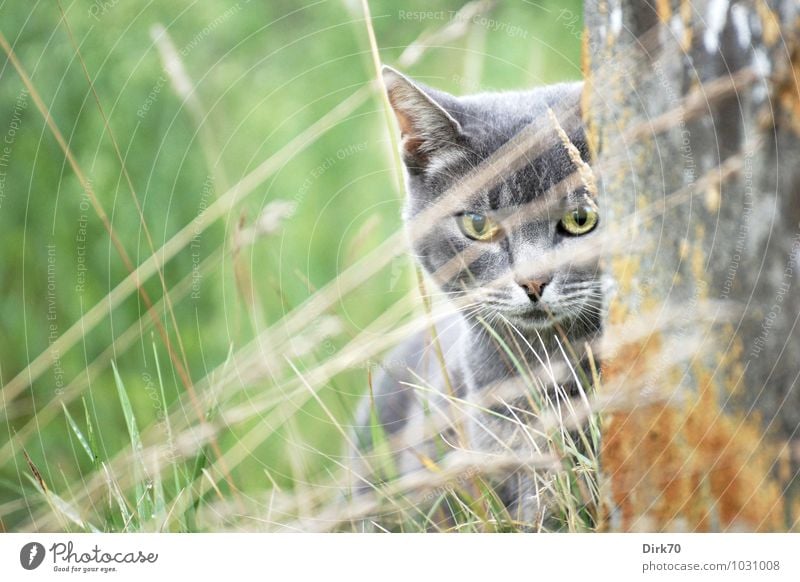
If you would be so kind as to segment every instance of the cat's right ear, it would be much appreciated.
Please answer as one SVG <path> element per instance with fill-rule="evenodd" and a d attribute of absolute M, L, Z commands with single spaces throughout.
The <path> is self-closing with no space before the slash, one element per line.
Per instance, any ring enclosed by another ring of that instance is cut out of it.
<path fill-rule="evenodd" d="M 404 161 L 410 172 L 419 172 L 425 169 L 435 155 L 459 146 L 462 134 L 461 125 L 434 98 L 409 79 L 391 67 L 383 66 L 382 74 L 389 100 L 398 122 L 402 140 L 401 144 Z"/>

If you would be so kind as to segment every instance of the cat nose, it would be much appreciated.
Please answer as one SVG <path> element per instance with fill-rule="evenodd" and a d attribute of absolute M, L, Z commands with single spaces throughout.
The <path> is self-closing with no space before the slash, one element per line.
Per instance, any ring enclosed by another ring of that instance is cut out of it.
<path fill-rule="evenodd" d="M 534 279 L 522 282 L 519 282 L 520 286 L 524 289 L 529 298 L 533 302 L 538 302 L 546 286 L 550 283 L 551 279 L 539 278 L 541 279 Z"/>

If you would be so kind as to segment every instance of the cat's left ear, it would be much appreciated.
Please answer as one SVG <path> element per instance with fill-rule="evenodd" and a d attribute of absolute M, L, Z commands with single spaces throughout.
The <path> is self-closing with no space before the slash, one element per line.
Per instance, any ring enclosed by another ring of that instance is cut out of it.
<path fill-rule="evenodd" d="M 423 171 L 434 155 L 445 150 L 458 147 L 462 142 L 463 133 L 459 122 L 438 103 L 434 97 L 402 74 L 388 66 L 383 66 L 382 73 L 389 100 L 397 119 L 401 131 L 403 159 L 410 171 Z"/>

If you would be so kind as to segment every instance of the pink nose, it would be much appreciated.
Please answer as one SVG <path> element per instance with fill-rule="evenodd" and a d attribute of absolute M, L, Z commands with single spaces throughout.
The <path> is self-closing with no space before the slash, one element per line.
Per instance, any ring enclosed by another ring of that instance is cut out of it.
<path fill-rule="evenodd" d="M 526 292 L 531 301 L 535 302 L 539 300 L 545 288 L 550 281 L 549 279 L 535 279 L 519 283 Z"/>

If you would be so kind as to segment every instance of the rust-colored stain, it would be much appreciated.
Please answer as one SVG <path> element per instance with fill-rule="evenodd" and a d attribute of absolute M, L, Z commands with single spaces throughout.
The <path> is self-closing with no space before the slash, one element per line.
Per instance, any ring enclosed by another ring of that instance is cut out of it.
<path fill-rule="evenodd" d="M 666 385 L 659 388 L 672 394 L 660 402 L 611 414 L 605 419 L 601 458 L 602 472 L 609 485 L 611 509 L 617 512 L 621 522 L 610 521 L 625 531 L 780 531 L 784 525 L 781 490 L 771 473 L 780 452 L 765 441 L 758 418 L 729 415 L 720 408 L 716 377 L 699 363 L 691 369 L 693 389 L 681 388 L 679 384 L 683 375 L 677 370 L 659 376 Z M 613 384 L 614 378 L 636 378 L 651 371 L 662 349 L 662 342 L 657 334 L 634 344 L 630 344 L 604 367 L 605 385 Z M 737 368 L 731 367 L 728 354 L 716 376 L 729 376 Z"/>
<path fill-rule="evenodd" d="M 605 377 L 611 379 L 630 377 L 640 378 L 646 375 L 652 363 L 652 355 L 661 351 L 661 339 L 659 334 L 653 333 L 639 341 L 626 343 L 618 349 L 613 358 L 603 364 L 603 372 Z"/>

